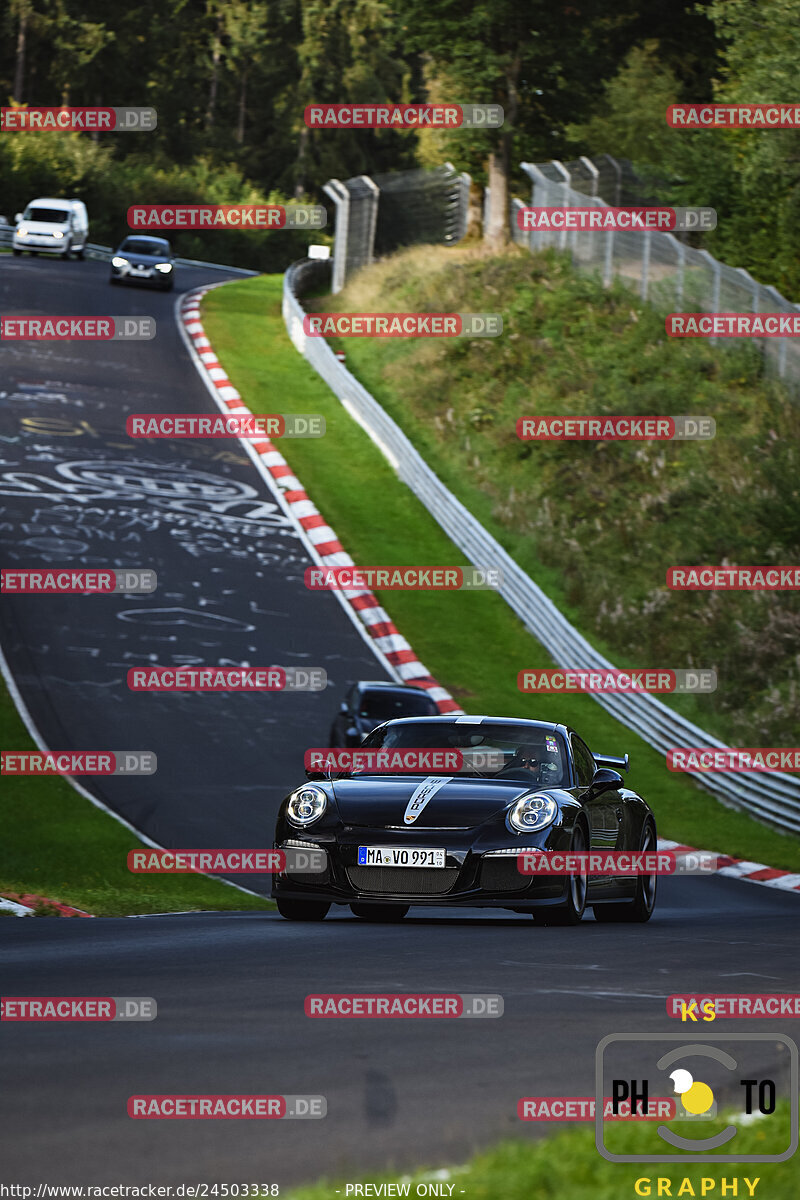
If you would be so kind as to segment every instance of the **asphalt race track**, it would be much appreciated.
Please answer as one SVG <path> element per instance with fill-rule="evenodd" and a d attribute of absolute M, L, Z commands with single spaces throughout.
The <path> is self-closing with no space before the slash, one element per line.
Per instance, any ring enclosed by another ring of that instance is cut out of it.
<path fill-rule="evenodd" d="M 326 743 L 330 719 L 351 680 L 388 677 L 333 594 L 307 592 L 301 575 L 311 561 L 296 532 L 238 442 L 224 439 L 134 441 L 125 435 L 125 417 L 134 412 L 217 412 L 184 347 L 173 316 L 176 294 L 108 284 L 108 264 L 1 255 L 0 308 L 4 315 L 50 313 L 156 316 L 157 338 L 139 342 L 16 342 L 0 346 L 0 556 L 5 567 L 149 567 L 158 573 L 158 591 L 139 596 L 4 596 L 0 612 L 0 643 L 36 727 L 50 749 L 127 749 L 155 751 L 159 768 L 152 778 L 87 778 L 85 787 L 151 838 L 164 846 L 243 847 L 271 845 L 277 802 L 303 777 L 302 749 Z M 328 693 L 132 693 L 126 686 L 128 668 L 152 664 L 324 667 L 329 677 Z M 182 291 L 227 278 L 223 271 L 177 268 L 176 287 Z"/>
<path fill-rule="evenodd" d="M 595 1045 L 609 1032 L 681 1032 L 664 1010 L 672 992 L 800 992 L 796 944 L 798 896 L 730 879 L 681 877 L 662 881 L 656 915 L 647 927 L 600 925 L 588 917 L 575 929 L 536 927 L 528 917 L 415 909 L 399 926 L 370 926 L 338 909 L 320 926 L 289 923 L 270 913 L 201 914 L 94 920 L 0 920 L 3 995 L 153 996 L 160 1010 L 153 1023 L 15 1024 L 0 1027 L 0 1125 L 5 1136 L 4 1181 L 31 1184 L 33 1163 L 42 1183 L 280 1183 L 458 1162 L 505 1136 L 535 1137 L 560 1127 L 519 1123 L 515 1105 L 522 1095 L 592 1095 Z M 135 411 L 213 411 L 172 321 L 173 297 L 106 286 L 106 265 L 0 257 L 0 312 L 148 313 L 160 322 L 156 341 L 130 344 L 50 343 L 3 346 L 0 386 L 0 528 L 4 566 L 151 566 L 159 573 L 159 591 L 147 597 L 4 597 L 1 644 L 36 725 L 51 748 L 152 748 L 160 764 L 152 778 L 94 781 L 94 794 L 164 845 L 241 847 L 270 845 L 276 801 L 297 778 L 303 749 L 325 741 L 329 720 L 349 679 L 384 674 L 333 596 L 303 589 L 305 553 L 248 458 L 231 442 L 127 443 L 124 416 Z M 130 664 L 195 661 L 324 666 L 333 684 L 325 696 L 133 695 L 124 684 Z M 499 1020 L 309 1020 L 303 998 L 310 992 L 500 992 L 506 1011 Z M 132 1121 L 125 1104 L 133 1093 L 237 1093 L 326 1095 L 329 1115 L 320 1121 Z M 181 269 L 178 282 L 185 289 L 223 273 Z M 769 1022 L 725 1020 L 725 1033 L 769 1029 Z M 800 1022 L 780 1020 L 774 1028 L 798 1040 Z"/>
<path fill-rule="evenodd" d="M 0 1121 L 7 1143 L 4 1179 L 32 1183 L 31 1163 L 44 1183 L 300 1182 L 325 1174 L 356 1177 L 374 1166 L 404 1168 L 455 1163 L 504 1136 L 534 1137 L 558 1125 L 521 1123 L 515 1105 L 522 1095 L 593 1095 L 595 1047 L 610 1032 L 681 1032 L 681 1023 L 665 1017 L 665 996 L 686 991 L 787 992 L 800 990 L 796 951 L 797 896 L 725 878 L 685 878 L 661 881 L 661 901 L 648 927 L 599 926 L 589 916 L 576 929 L 538 928 L 528 917 L 452 916 L 445 911 L 413 909 L 402 926 L 370 926 L 339 909 L 321 925 L 294 925 L 272 914 L 205 914 L 95 920 L 2 920 L 3 975 L 17 995 L 151 995 L 159 1001 L 158 1019 L 141 1024 L 15 1024 L 0 1030 Z M 502 1019 L 413 1020 L 310 1020 L 303 1013 L 308 992 L 371 992 L 500 992 L 506 1004 Z M 323 1094 L 329 1113 L 324 1120 L 244 1121 L 132 1121 L 125 1113 L 130 1094 L 187 1093 Z M 770 1025 L 796 1039 L 798 1021 L 724 1020 L 724 1032 L 752 1032 Z"/>

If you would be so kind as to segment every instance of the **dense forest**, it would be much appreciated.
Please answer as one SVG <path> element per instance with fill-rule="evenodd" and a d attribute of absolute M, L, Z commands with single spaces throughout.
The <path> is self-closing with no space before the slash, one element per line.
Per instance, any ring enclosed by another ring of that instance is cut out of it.
<path fill-rule="evenodd" d="M 451 161 L 482 186 L 491 180 L 493 204 L 483 235 L 501 242 L 507 235 L 507 195 L 528 195 L 518 162 L 606 153 L 631 159 L 662 199 L 716 207 L 720 228 L 704 242 L 712 252 L 793 296 L 800 292 L 800 133 L 792 131 L 677 131 L 667 128 L 663 110 L 674 100 L 792 101 L 800 52 L 800 0 L 438 0 L 174 0 L 111 6 L 106 0 L 6 0 L 0 43 L 0 94 L 7 105 L 148 105 L 159 112 L 156 132 L 115 134 L 7 133 L 0 137 L 0 209 L 9 217 L 33 195 L 56 192 L 85 198 L 91 214 L 93 239 L 111 241 L 124 232 L 124 213 L 131 202 L 224 201 L 290 198 L 318 202 L 326 179 Z M 487 132 L 309 130 L 303 123 L 304 105 L 314 102 L 445 100 L 501 103 L 507 116 L 502 130 Z M 181 253 L 197 252 L 222 236 L 229 260 L 273 268 L 291 247 L 270 250 L 270 237 L 227 233 L 177 239 Z"/>

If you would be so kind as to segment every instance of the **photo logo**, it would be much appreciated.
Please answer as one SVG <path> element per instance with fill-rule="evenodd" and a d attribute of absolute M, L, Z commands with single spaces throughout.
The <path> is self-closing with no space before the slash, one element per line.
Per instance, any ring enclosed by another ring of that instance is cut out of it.
<path fill-rule="evenodd" d="M 798 1047 L 792 1040 L 781 1034 L 732 1034 L 707 1037 L 701 1042 L 686 1042 L 684 1034 L 611 1034 L 601 1040 L 596 1050 L 596 1149 L 610 1162 L 729 1162 L 743 1165 L 752 1162 L 781 1162 L 791 1157 L 798 1149 Z M 612 1107 L 625 1101 L 647 1112 L 650 1090 L 669 1088 L 668 1080 L 677 1099 L 676 1130 L 667 1123 L 649 1127 L 642 1141 L 646 1152 L 632 1154 L 615 1139 L 613 1123 L 607 1122 L 600 1102 L 610 1084 Z M 730 1123 L 709 1135 L 706 1123 L 716 1117 L 717 1109 L 729 1106 L 769 1118 L 781 1149 L 773 1153 L 745 1153 L 737 1149 L 738 1125 Z M 786 1110 L 777 1111 L 778 1099 L 787 1101 Z"/>

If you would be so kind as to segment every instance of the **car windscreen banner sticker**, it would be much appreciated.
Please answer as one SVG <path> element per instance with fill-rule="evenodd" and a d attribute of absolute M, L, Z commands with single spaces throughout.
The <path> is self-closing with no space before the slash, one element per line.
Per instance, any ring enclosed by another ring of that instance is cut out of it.
<path fill-rule="evenodd" d="M 404 818 L 405 825 L 414 823 L 433 796 L 446 784 L 451 781 L 451 777 L 429 777 L 416 788 L 409 801 L 405 811 Z"/>

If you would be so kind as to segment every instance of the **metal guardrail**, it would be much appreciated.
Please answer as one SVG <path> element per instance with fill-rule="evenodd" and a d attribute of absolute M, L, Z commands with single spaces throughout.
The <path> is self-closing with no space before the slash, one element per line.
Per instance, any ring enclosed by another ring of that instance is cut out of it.
<path fill-rule="evenodd" d="M 242 268 L 227 266 L 223 264 L 179 258 L 173 260 L 177 266 L 191 266 L 221 270 L 243 276 L 257 276 L 260 272 Z M 85 257 L 94 260 L 109 261 L 115 252 L 114 248 L 99 244 L 87 243 L 85 249 Z M 0 225 L 0 246 L 11 246 L 13 239 L 14 225 Z"/>
<path fill-rule="evenodd" d="M 406 483 L 450 538 L 473 564 L 499 566 L 504 580 L 499 593 L 533 636 L 545 647 L 555 663 L 562 668 L 605 669 L 613 667 L 561 614 L 555 605 L 441 481 L 423 459 L 403 432 L 352 374 L 338 360 L 324 339 L 307 337 L 303 329 L 304 311 L 297 296 L 312 286 L 318 287 L 330 276 L 330 263 L 304 260 L 291 266 L 284 276 L 282 312 L 291 342 L 359 421 Z M 691 772 L 696 781 L 728 806 L 741 809 L 784 830 L 800 834 L 800 778 L 770 771 L 750 775 L 715 772 Z M 725 749 L 725 743 L 711 736 L 649 694 L 621 694 L 590 693 L 610 714 L 662 753 L 679 746 Z"/>

